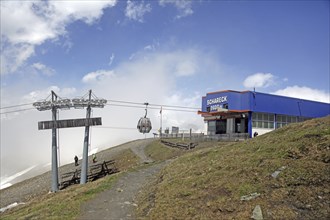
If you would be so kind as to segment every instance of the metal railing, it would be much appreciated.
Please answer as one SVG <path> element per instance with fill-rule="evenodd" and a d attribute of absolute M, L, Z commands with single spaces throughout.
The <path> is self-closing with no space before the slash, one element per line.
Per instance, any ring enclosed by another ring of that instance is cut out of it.
<path fill-rule="evenodd" d="M 240 133 L 222 134 L 206 135 L 203 133 L 186 133 L 168 134 L 164 134 L 165 133 L 161 134 L 161 136 L 162 139 L 167 139 L 180 138 L 180 139 L 194 142 L 209 141 L 240 141 L 244 140 L 249 139 L 249 133 Z"/>

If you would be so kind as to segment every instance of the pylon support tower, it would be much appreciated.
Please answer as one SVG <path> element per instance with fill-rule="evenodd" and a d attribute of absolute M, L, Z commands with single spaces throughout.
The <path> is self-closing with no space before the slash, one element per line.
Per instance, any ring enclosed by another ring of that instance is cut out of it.
<path fill-rule="evenodd" d="M 87 178 L 88 160 L 88 152 L 89 134 L 89 126 L 88 123 L 85 127 L 85 133 L 83 151 L 83 157 L 82 164 L 81 175 L 80 184 L 84 184 L 87 182 Z M 86 114 L 86 119 L 89 120 L 91 115 L 91 106 L 90 104 L 91 100 L 92 90 L 89 90 L 88 107 L 87 105 Z"/>
<path fill-rule="evenodd" d="M 56 193 L 59 189 L 58 167 L 57 152 L 57 128 L 76 127 L 85 126 L 85 132 L 83 154 L 83 159 L 80 184 L 83 184 L 87 182 L 88 156 L 89 131 L 89 127 L 95 125 L 101 125 L 101 118 L 90 118 L 91 114 L 91 108 L 96 107 L 103 108 L 107 101 L 107 100 L 98 98 L 92 94 L 92 90 L 89 90 L 88 99 L 83 98 L 67 99 L 63 99 L 57 96 L 57 94 L 53 91 L 51 91 L 51 99 L 47 100 L 49 96 L 43 101 L 34 102 L 33 105 L 39 111 L 52 110 L 52 121 L 43 121 L 38 123 L 39 130 L 52 129 L 52 159 L 51 163 L 52 169 L 52 180 L 51 191 Z M 84 109 L 82 108 L 87 107 L 86 120 L 79 119 L 67 120 L 57 120 L 57 113 L 58 109 L 69 109 L 72 107 L 79 109 Z"/>
<path fill-rule="evenodd" d="M 52 129 L 52 164 L 51 162 L 52 170 L 52 186 L 51 190 L 52 192 L 56 192 L 59 190 L 58 177 L 58 169 L 57 150 L 57 133 L 56 129 L 57 113 L 57 109 L 55 105 L 52 105 L 52 119 L 55 126 Z M 52 102 L 53 104 L 56 100 L 57 102 L 57 95 L 54 93 L 56 92 L 51 91 L 52 97 Z"/>

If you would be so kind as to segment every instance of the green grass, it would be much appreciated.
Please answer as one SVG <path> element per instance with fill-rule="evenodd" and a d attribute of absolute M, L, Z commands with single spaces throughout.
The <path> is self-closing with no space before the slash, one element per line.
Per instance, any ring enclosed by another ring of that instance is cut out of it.
<path fill-rule="evenodd" d="M 162 144 L 161 144 L 159 140 L 155 141 L 154 141 L 145 148 L 145 154 L 149 156 L 151 158 L 156 161 L 164 161 L 171 158 L 177 157 L 185 153 L 185 151 L 181 149 L 168 147 Z"/>
<path fill-rule="evenodd" d="M 124 150 L 115 157 L 115 164 L 119 171 L 126 171 L 131 168 L 134 167 L 138 166 L 140 161 L 140 158 L 133 153 L 132 150 L 128 149 L 126 150 Z"/>
<path fill-rule="evenodd" d="M 330 168 L 328 160 L 330 153 L 330 117 L 290 125 L 265 135 L 239 143 L 223 145 L 216 144 L 212 147 L 197 150 L 182 156 L 166 167 L 160 174 L 158 178 L 139 198 L 140 202 L 137 211 L 139 218 L 154 219 L 249 219 L 255 206 L 259 204 L 262 208 L 264 217 L 268 219 L 325 219 L 329 216 L 330 210 L 329 204 L 330 200 Z M 258 198 L 248 201 L 240 201 L 241 196 L 252 193 L 261 193 Z M 286 167 L 275 180 L 271 174 L 282 166 Z"/>
<path fill-rule="evenodd" d="M 1 220 L 4 219 L 72 219 L 77 218 L 80 214 L 80 206 L 86 201 L 91 199 L 98 194 L 106 190 L 110 189 L 117 180 L 121 173 L 117 173 L 103 178 L 93 182 L 89 182 L 84 185 L 75 185 L 67 188 L 56 193 L 47 194 L 36 198 L 30 201 L 26 204 L 12 209 L 0 215 Z M 129 148 L 128 150 L 124 150 L 115 157 L 116 166 L 120 171 L 124 172 L 138 166 L 140 160 Z"/>
<path fill-rule="evenodd" d="M 92 198 L 97 194 L 105 190 L 110 188 L 117 179 L 119 174 L 108 176 L 97 181 L 83 185 L 76 185 L 64 190 L 54 193 L 49 194 L 36 198 L 25 205 L 13 209 L 8 211 L 1 215 L 1 219 L 68 219 L 72 219 L 77 217 L 80 213 L 80 207 L 82 203 Z"/>

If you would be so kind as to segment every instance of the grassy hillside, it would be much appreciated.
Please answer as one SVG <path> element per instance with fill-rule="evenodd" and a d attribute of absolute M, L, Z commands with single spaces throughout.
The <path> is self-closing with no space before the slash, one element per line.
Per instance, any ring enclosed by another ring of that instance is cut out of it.
<path fill-rule="evenodd" d="M 165 160 L 172 159 L 171 163 L 161 172 L 155 182 L 151 183 L 139 197 L 137 212 L 138 216 L 143 219 L 250 219 L 254 208 L 259 204 L 264 219 L 329 219 L 330 211 L 330 117 L 307 121 L 300 124 L 293 124 L 265 135 L 243 142 L 235 143 L 207 142 L 199 144 L 198 148 L 191 151 L 180 150 L 164 146 L 158 141 L 152 142 L 145 150 L 146 154 L 156 162 L 144 166 L 151 166 Z M 79 216 L 81 204 L 103 191 L 111 188 L 122 174 L 118 173 L 84 185 L 76 185 L 54 194 L 46 194 L 31 200 L 25 205 L 14 208 L 0 215 L 0 219 L 52 219 L 56 218 L 73 219 Z M 140 160 L 130 149 L 123 149 L 111 159 L 116 159 L 116 164 L 119 170 L 128 172 L 141 167 Z M 99 158 L 106 157 L 107 153 L 100 153 Z"/>
<path fill-rule="evenodd" d="M 329 219 L 330 212 L 330 117 L 327 117 L 290 125 L 269 133 L 247 141 L 229 145 L 206 148 L 181 156 L 163 170 L 155 183 L 148 187 L 148 191 L 140 195 L 140 204 L 137 210 L 140 217 L 152 219 L 250 219 L 256 205 L 260 205 L 264 219 Z M 248 200 L 243 200 L 253 193 L 258 197 Z"/>
<path fill-rule="evenodd" d="M 113 183 L 120 177 L 122 173 L 117 173 L 89 183 L 85 185 L 74 185 L 56 193 L 46 194 L 37 197 L 29 201 L 26 205 L 17 207 L 0 214 L 0 220 L 11 219 L 75 219 L 80 213 L 81 204 L 88 200 L 93 198 L 96 195 L 112 187 Z M 139 159 L 130 149 L 126 149 L 115 156 L 116 166 L 119 170 L 124 171 L 135 168 L 138 164 Z"/>

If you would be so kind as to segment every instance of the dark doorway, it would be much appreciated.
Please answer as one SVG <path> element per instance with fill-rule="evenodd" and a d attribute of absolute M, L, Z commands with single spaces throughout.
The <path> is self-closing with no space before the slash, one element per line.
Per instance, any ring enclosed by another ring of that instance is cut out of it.
<path fill-rule="evenodd" d="M 227 120 L 217 120 L 216 123 L 216 134 L 226 134 Z"/>

